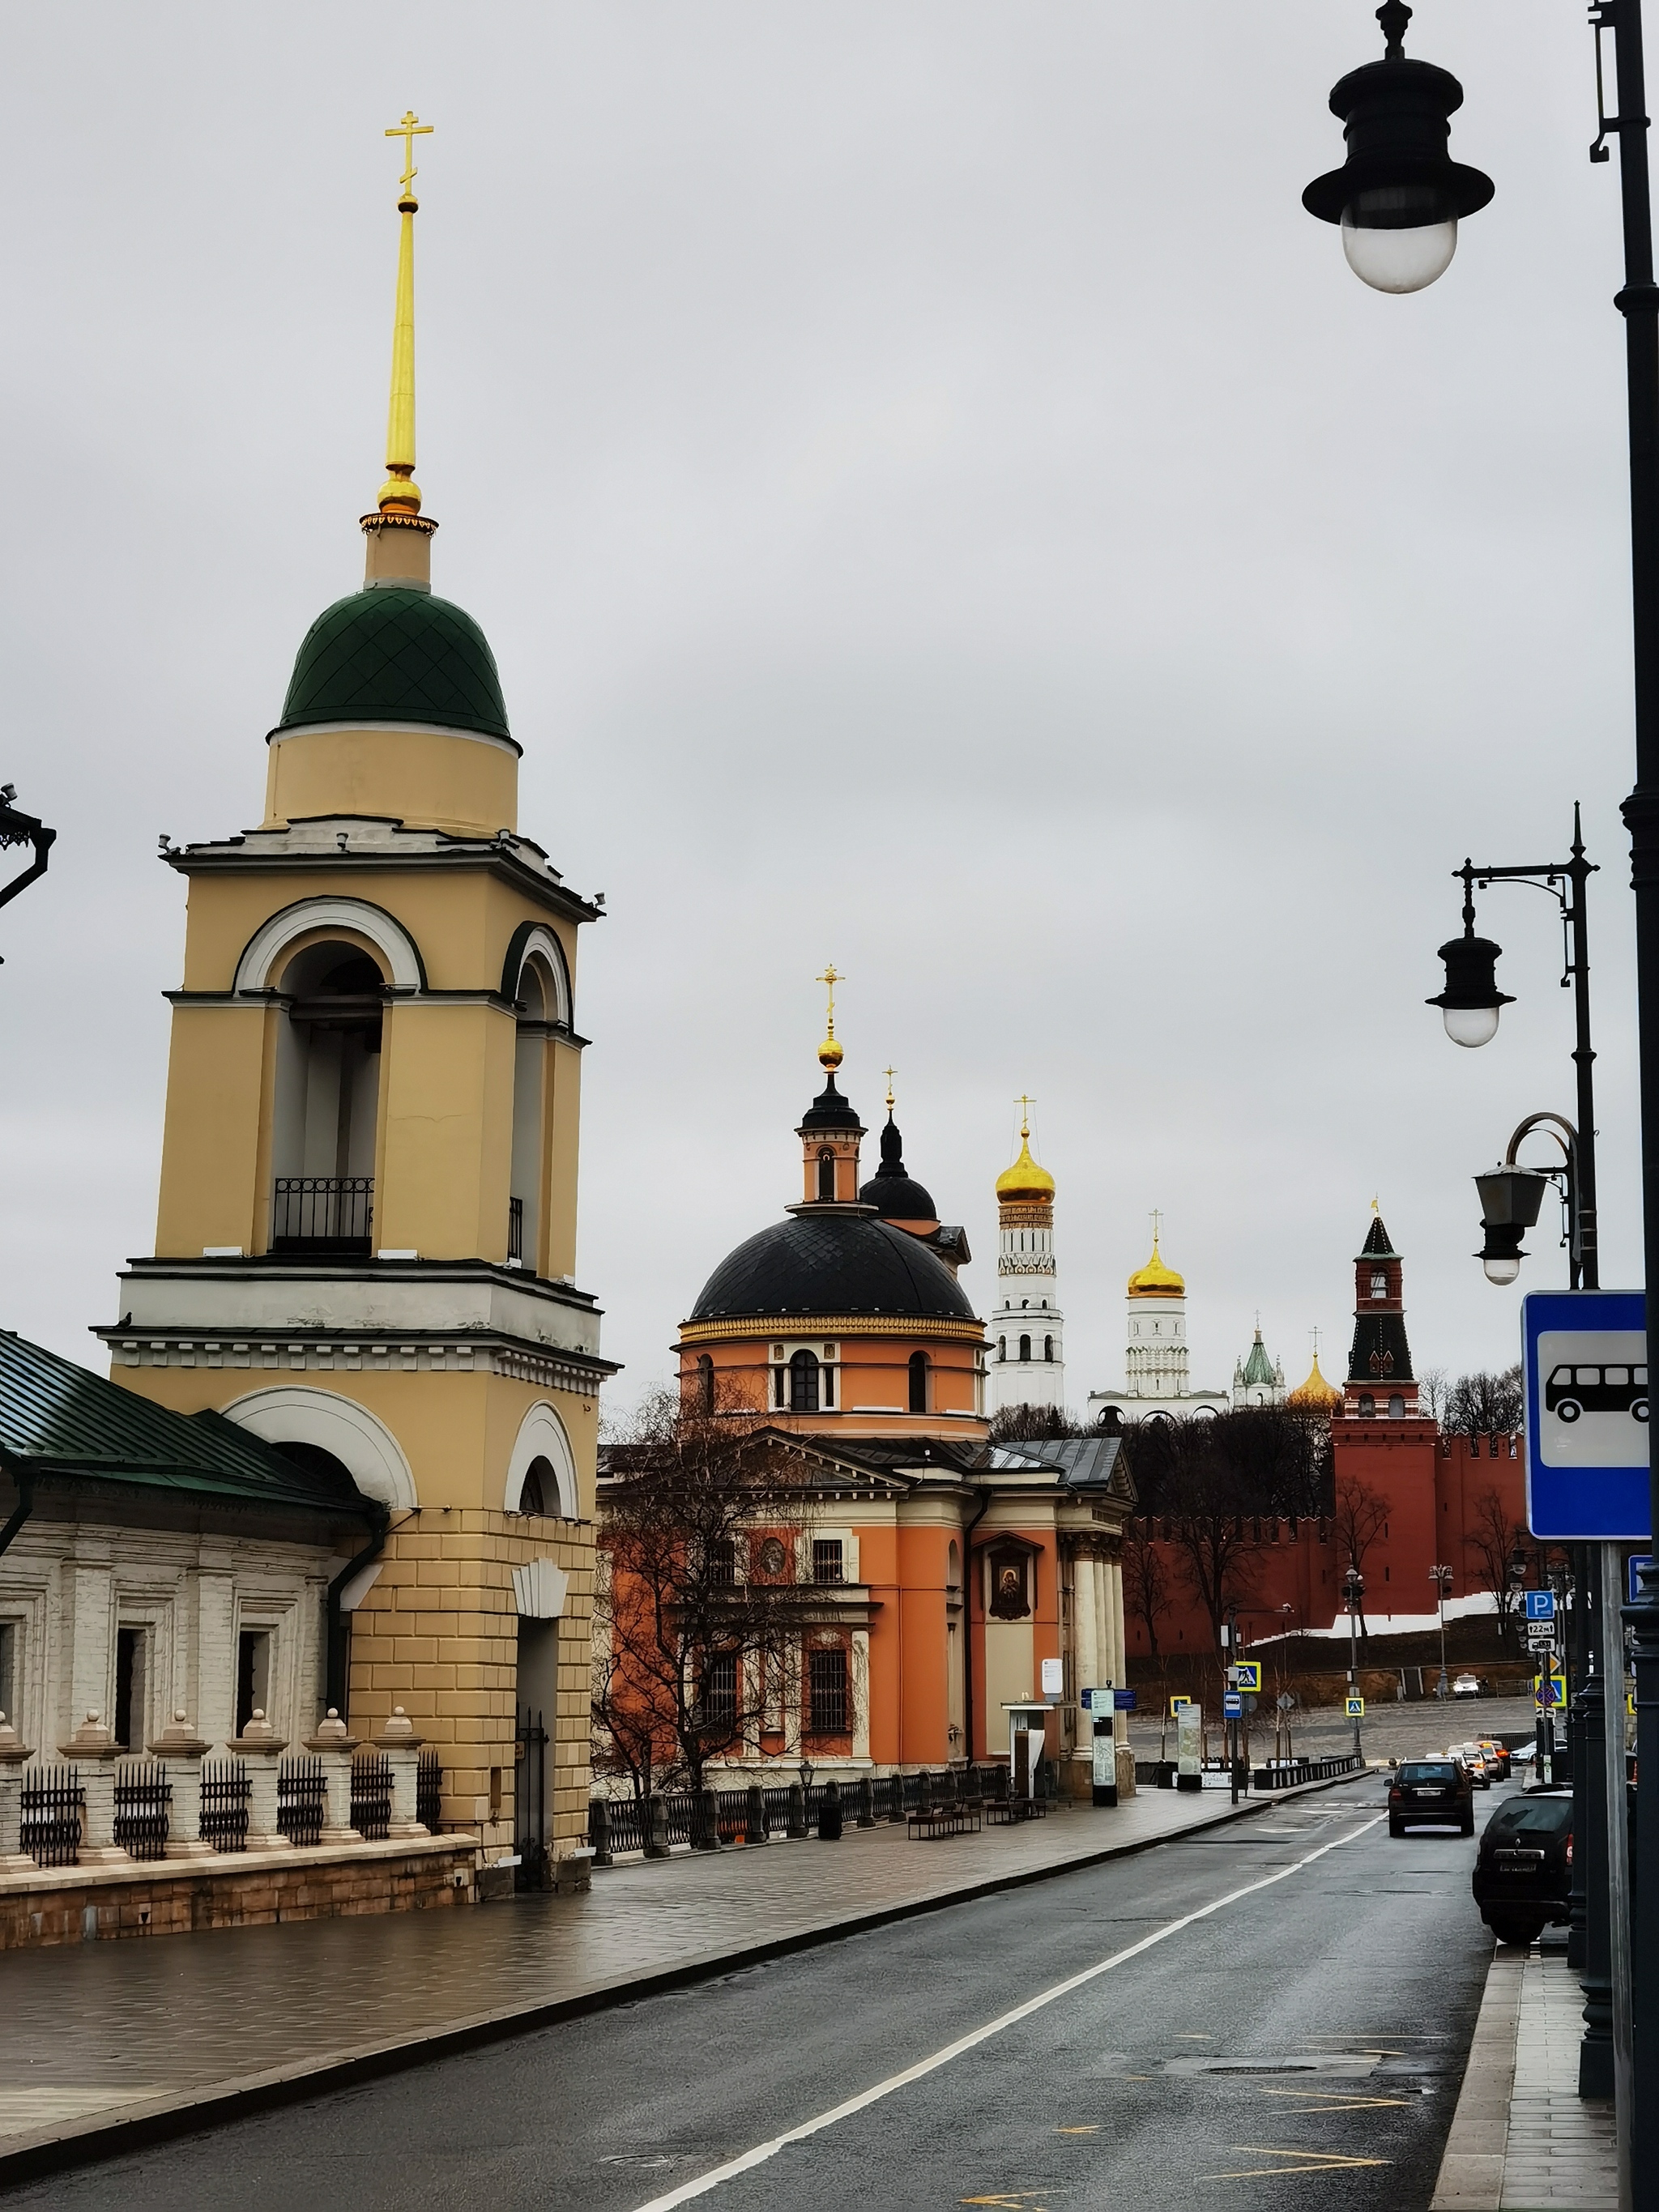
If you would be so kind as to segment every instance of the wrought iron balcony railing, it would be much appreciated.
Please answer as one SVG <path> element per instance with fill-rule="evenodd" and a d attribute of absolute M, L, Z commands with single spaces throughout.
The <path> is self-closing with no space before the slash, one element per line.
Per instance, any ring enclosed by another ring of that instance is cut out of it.
<path fill-rule="evenodd" d="M 342 1255 L 367 1256 L 371 1248 L 374 1177 L 280 1176 L 275 1179 L 271 1244 L 273 1252 L 331 1253 Z"/>

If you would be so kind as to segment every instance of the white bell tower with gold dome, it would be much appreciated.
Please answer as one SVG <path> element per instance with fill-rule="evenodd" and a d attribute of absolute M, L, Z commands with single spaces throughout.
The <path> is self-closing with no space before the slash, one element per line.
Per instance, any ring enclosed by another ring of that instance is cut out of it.
<path fill-rule="evenodd" d="M 1152 1213 L 1153 1243 L 1150 1260 L 1129 1277 L 1126 1288 L 1127 1321 L 1124 1391 L 1091 1393 L 1090 1411 L 1097 1418 L 1110 1408 L 1132 1419 L 1162 1412 L 1177 1415 L 1224 1410 L 1231 1404 L 1228 1393 L 1191 1389 L 1186 1327 L 1186 1289 L 1183 1277 L 1163 1261 L 1160 1249 L 1161 1213 Z"/>
<path fill-rule="evenodd" d="M 1022 1097 L 1021 1150 L 1016 1162 L 999 1176 L 996 1187 L 999 1212 L 998 1305 L 990 1325 L 989 1409 L 993 1414 L 1018 1405 L 1064 1407 L 1063 1315 L 1059 1305 L 1053 1231 L 1055 1181 L 1032 1157 L 1030 1147 L 1029 1097 Z"/>

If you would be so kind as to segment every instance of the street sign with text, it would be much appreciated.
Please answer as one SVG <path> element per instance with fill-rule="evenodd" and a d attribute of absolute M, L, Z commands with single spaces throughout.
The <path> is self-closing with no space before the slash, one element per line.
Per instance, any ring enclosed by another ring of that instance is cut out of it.
<path fill-rule="evenodd" d="M 1548 1589 L 1528 1589 L 1523 1593 L 1525 1618 L 1528 1624 L 1553 1621 L 1556 1607 L 1554 1592 Z"/>
<path fill-rule="evenodd" d="M 1641 1291 L 1581 1291 L 1529 1293 L 1522 1303 L 1528 1523 L 1534 1535 L 1549 1540 L 1646 1541 L 1649 1537 L 1648 1464 L 1648 1384 L 1644 1296 Z"/>
<path fill-rule="evenodd" d="M 1228 1691 L 1224 1695 L 1224 1714 L 1228 1718 L 1242 1717 L 1243 1710 L 1243 1700 L 1241 1693 L 1236 1691 Z"/>

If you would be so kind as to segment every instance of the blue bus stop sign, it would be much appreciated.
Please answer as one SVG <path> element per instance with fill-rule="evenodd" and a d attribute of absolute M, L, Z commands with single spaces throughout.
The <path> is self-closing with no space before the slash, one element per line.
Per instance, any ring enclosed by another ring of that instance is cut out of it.
<path fill-rule="evenodd" d="M 1243 1717 L 1243 1700 L 1242 1692 L 1230 1691 L 1224 1693 L 1224 1716 L 1229 1718 Z"/>
<path fill-rule="evenodd" d="M 1551 1541 L 1647 1541 L 1650 1536 L 1648 1486 L 1649 1435 L 1644 1296 L 1641 1291 L 1584 1291 L 1528 1294 L 1522 1306 L 1528 1521 L 1534 1536 Z"/>

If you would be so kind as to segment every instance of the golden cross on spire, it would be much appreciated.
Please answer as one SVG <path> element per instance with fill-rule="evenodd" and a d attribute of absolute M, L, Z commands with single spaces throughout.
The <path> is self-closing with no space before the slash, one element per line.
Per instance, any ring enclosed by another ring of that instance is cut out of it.
<path fill-rule="evenodd" d="M 1022 1107 L 1022 1122 L 1021 1130 L 1022 1142 L 1029 1139 L 1030 1132 L 1029 1121 L 1029 1110 L 1030 1106 L 1036 1103 L 1035 1099 L 1023 1094 L 1015 1101 Z"/>
<path fill-rule="evenodd" d="M 1321 1331 L 1316 1324 L 1310 1331 L 1312 1341 L 1314 1365 L 1317 1364 Z"/>
<path fill-rule="evenodd" d="M 887 1089 L 885 1103 L 890 1114 L 893 1111 L 896 1103 L 892 1086 L 892 1079 L 896 1069 L 890 1066 L 883 1071 L 887 1079 Z"/>
<path fill-rule="evenodd" d="M 834 989 L 836 983 L 846 980 L 845 976 L 836 971 L 832 961 L 816 980 L 828 986 L 828 1005 L 827 1033 L 831 1038 L 834 1035 Z"/>
<path fill-rule="evenodd" d="M 1160 1209 L 1153 1209 L 1150 1215 L 1153 1228 L 1154 1245 L 1156 1249 L 1160 1239 L 1162 1213 Z"/>
<path fill-rule="evenodd" d="M 414 112 L 407 110 L 399 125 L 386 130 L 384 135 L 389 138 L 402 137 L 405 143 L 405 168 L 399 181 L 401 199 L 411 198 L 410 187 L 418 172 L 413 162 L 413 137 L 421 135 L 432 135 L 434 126 L 420 125 Z"/>
<path fill-rule="evenodd" d="M 842 1048 L 836 1038 L 834 1029 L 834 989 L 837 982 L 846 980 L 836 969 L 832 961 L 817 980 L 827 986 L 829 994 L 826 1035 L 818 1050 L 817 1059 L 830 1077 L 832 1086 L 835 1072 L 844 1058 Z"/>

